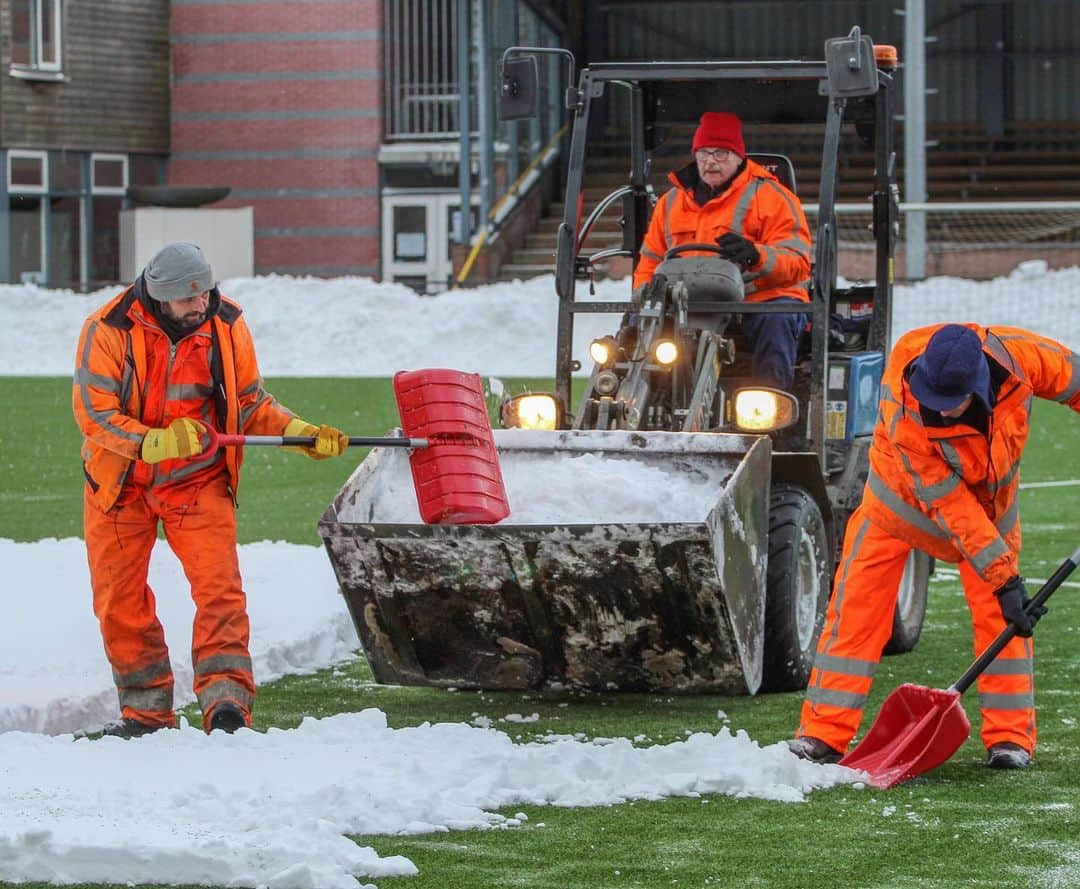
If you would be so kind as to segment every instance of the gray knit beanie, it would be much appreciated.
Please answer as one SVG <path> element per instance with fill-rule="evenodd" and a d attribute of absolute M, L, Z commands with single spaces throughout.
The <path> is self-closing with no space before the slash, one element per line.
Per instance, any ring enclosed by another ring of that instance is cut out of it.
<path fill-rule="evenodd" d="M 146 287 L 150 297 L 161 302 L 167 302 L 188 299 L 211 289 L 214 285 L 214 281 L 211 266 L 198 246 L 190 243 L 179 242 L 166 245 L 150 260 L 144 271 Z"/>

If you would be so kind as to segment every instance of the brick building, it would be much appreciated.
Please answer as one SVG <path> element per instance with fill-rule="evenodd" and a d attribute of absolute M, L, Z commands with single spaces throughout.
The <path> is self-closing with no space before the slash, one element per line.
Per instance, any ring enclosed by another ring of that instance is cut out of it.
<path fill-rule="evenodd" d="M 379 275 L 379 148 L 381 140 L 381 0 L 264 0 L 222 3 L 199 0 L 173 0 L 171 23 L 171 152 L 167 168 L 170 185 L 229 185 L 233 191 L 221 206 L 253 205 L 255 216 L 255 265 L 260 273 Z"/>

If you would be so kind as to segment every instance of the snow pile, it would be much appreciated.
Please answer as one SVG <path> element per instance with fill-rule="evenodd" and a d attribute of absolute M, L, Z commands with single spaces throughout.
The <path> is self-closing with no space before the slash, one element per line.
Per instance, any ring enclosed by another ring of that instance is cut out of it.
<path fill-rule="evenodd" d="M 762 749 L 742 732 L 699 733 L 667 745 L 636 747 L 626 738 L 589 743 L 555 737 L 548 743 L 515 744 L 504 732 L 452 723 L 390 730 L 380 710 L 367 710 L 320 720 L 307 719 L 296 730 L 206 735 L 194 728 L 160 732 L 131 742 L 110 738 L 94 741 L 16 733 L 0 734 L 0 879 L 18 881 L 198 884 L 356 889 L 357 878 L 416 874 L 415 865 L 400 856 L 381 858 L 373 849 L 355 844 L 345 834 L 416 834 L 475 828 L 513 828 L 528 820 L 521 816 L 508 819 L 493 810 L 516 805 L 593 806 L 715 793 L 796 803 L 813 790 L 855 781 L 859 774 L 837 766 L 817 766 L 797 759 L 780 743 Z"/>
<path fill-rule="evenodd" d="M 263 373 L 269 376 L 389 377 L 398 370 L 426 367 L 451 367 L 487 375 L 548 377 L 554 373 L 557 305 L 553 276 L 452 291 L 434 297 L 420 296 L 402 285 L 355 277 L 329 279 L 273 276 L 224 280 L 221 291 L 239 302 L 252 329 Z M 1048 270 L 1045 261 L 1022 262 L 1010 275 L 987 281 L 937 277 L 895 290 L 893 332 L 897 337 L 911 328 L 935 322 L 974 320 L 984 323 L 1022 326 L 1080 348 L 1080 268 Z M 41 289 L 32 285 L 0 285 L 0 375 L 70 375 L 78 334 L 84 317 L 119 291 L 115 287 L 86 294 Z M 573 355 L 584 361 L 589 340 L 617 330 L 619 314 L 576 315 Z M 589 296 L 587 284 L 579 284 L 579 299 L 622 301 L 630 298 L 629 280 L 597 282 L 595 296 Z"/>

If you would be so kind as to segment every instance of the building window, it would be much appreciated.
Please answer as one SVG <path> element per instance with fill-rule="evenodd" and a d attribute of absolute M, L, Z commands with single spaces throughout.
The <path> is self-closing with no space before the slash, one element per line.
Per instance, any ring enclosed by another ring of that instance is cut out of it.
<path fill-rule="evenodd" d="M 61 64 L 62 0 L 11 0 L 12 37 L 11 72 L 12 76 L 34 79 L 62 79 Z"/>
<path fill-rule="evenodd" d="M 48 175 L 47 152 L 41 151 L 8 150 L 7 178 L 8 190 L 11 193 L 34 194 L 43 194 L 48 192 Z"/>
<path fill-rule="evenodd" d="M 97 195 L 125 195 L 129 182 L 128 160 L 127 155 L 94 153 L 92 157 L 92 192 Z"/>

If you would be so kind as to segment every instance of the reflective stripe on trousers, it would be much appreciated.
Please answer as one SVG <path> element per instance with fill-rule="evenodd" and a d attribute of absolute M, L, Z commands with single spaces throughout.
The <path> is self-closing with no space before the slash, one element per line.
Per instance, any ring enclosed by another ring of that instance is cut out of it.
<path fill-rule="evenodd" d="M 882 651 L 889 638 L 899 587 L 910 546 L 879 529 L 869 521 L 865 507 L 860 505 L 850 518 L 845 534 L 841 561 L 837 571 L 802 711 L 798 734 L 819 738 L 837 750 L 845 750 L 862 720 L 865 704 Z"/>
<path fill-rule="evenodd" d="M 842 555 L 801 714 L 798 734 L 819 738 L 839 750 L 846 750 L 862 720 L 866 701 L 882 651 L 890 638 L 898 591 L 911 547 L 871 523 L 861 505 L 848 522 Z M 1035 742 L 1031 639 L 1013 638 L 992 667 L 981 675 L 977 684 L 982 721 L 981 737 L 986 746 L 1007 740 L 1032 750 Z M 960 563 L 961 580 L 972 617 L 975 651 L 982 651 L 1005 626 L 993 589 L 980 579 L 968 562 Z M 957 676 L 969 664 L 965 661 L 954 666 Z"/>
<path fill-rule="evenodd" d="M 155 596 L 146 579 L 159 521 L 169 546 L 183 565 L 196 609 L 192 632 L 192 660 L 195 672 L 194 690 L 205 713 L 221 700 L 233 700 L 248 714 L 255 694 L 249 652 L 249 625 L 236 548 L 236 516 L 224 473 L 204 484 L 169 490 L 165 497 L 148 490 L 126 491 L 119 504 L 106 514 L 94 505 L 88 488 L 84 504 L 84 525 L 95 611 L 118 688 L 122 715 L 155 725 L 173 724 L 173 677 L 161 624 L 157 618 Z"/>
<path fill-rule="evenodd" d="M 1018 744 L 1030 752 L 1034 749 L 1036 738 L 1036 717 L 1034 705 L 1033 640 L 1014 637 L 987 669 L 978 677 L 976 686 L 982 722 L 981 736 L 985 746 L 1007 741 Z M 959 564 L 961 582 L 971 615 L 974 634 L 973 654 L 981 653 L 999 635 L 1006 625 L 992 586 L 983 581 L 967 561 Z M 969 665 L 965 662 L 958 666 L 957 676 Z"/>

